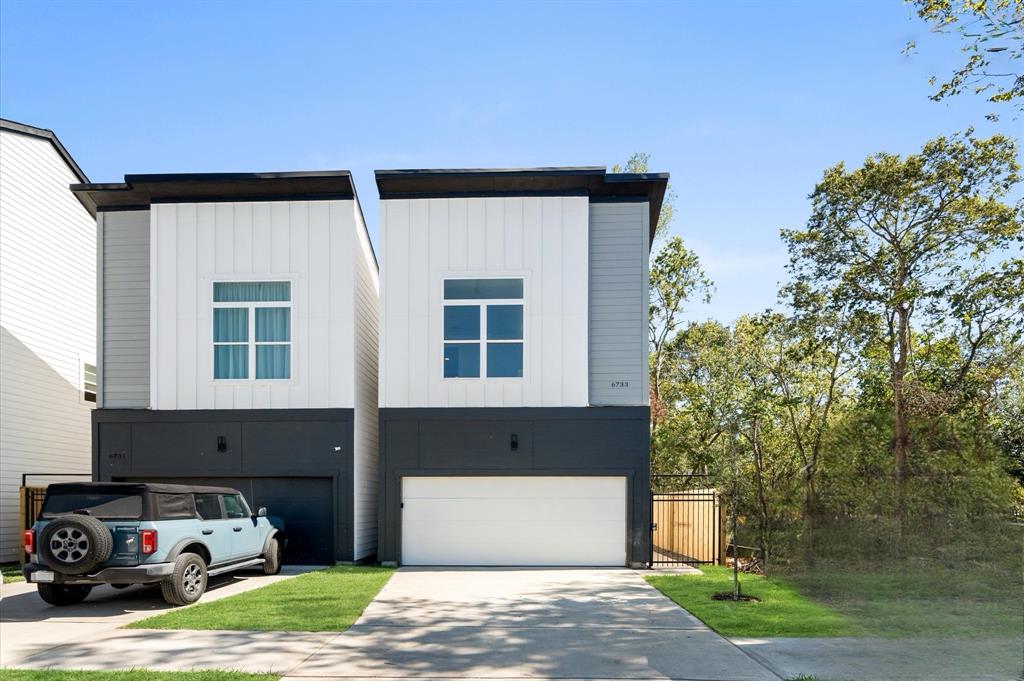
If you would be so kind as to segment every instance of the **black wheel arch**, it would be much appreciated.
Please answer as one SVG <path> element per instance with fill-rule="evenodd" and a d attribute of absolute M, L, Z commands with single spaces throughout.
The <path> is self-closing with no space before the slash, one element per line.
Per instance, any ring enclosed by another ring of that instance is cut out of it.
<path fill-rule="evenodd" d="M 269 533 L 265 540 L 261 554 L 266 554 L 272 540 L 277 539 L 282 545 L 282 552 L 287 546 L 287 535 L 283 530 L 275 528 L 272 532 Z"/>
<path fill-rule="evenodd" d="M 212 555 L 208 547 L 201 541 L 194 538 L 186 538 L 176 543 L 167 556 L 167 562 L 174 562 L 181 553 L 194 553 L 199 555 L 205 562 L 207 566 L 210 566 L 212 561 Z"/>

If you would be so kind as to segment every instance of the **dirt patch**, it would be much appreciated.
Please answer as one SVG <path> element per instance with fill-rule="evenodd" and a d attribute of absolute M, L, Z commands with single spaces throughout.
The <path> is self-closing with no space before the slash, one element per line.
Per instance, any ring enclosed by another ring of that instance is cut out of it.
<path fill-rule="evenodd" d="M 731 592 L 720 592 L 716 593 L 711 596 L 712 600 L 721 601 L 729 601 L 734 600 L 734 594 Z M 760 602 L 759 598 L 749 595 L 741 594 L 735 599 L 739 601 L 750 602 Z"/>

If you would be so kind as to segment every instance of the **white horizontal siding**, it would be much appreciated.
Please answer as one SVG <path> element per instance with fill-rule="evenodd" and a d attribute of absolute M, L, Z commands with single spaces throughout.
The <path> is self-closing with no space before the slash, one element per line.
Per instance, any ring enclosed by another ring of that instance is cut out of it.
<path fill-rule="evenodd" d="M 156 204 L 151 210 L 151 304 L 150 401 L 154 409 L 347 408 L 354 405 L 353 321 L 355 225 L 353 201 L 319 201 Z M 213 381 L 212 352 L 212 283 L 219 280 L 286 279 L 292 282 L 291 380 L 244 383 Z"/>
<path fill-rule="evenodd" d="M 590 207 L 589 385 L 590 403 L 594 405 L 646 405 L 648 401 L 648 241 L 649 205 L 644 203 L 593 203 Z"/>
<path fill-rule="evenodd" d="M 150 398 L 150 266 L 149 256 L 150 238 L 150 210 L 99 212 L 98 223 L 101 234 L 101 287 L 100 291 L 102 316 L 100 370 L 101 408 L 148 408 Z"/>
<path fill-rule="evenodd" d="M 355 216 L 357 223 L 354 259 L 355 277 L 355 347 L 354 366 L 355 388 L 354 430 L 354 559 L 358 560 L 376 554 L 378 529 L 377 514 L 379 461 L 378 438 L 378 313 L 379 287 L 377 267 L 361 215 L 357 209 Z"/>
<path fill-rule="evenodd" d="M 0 130 L 0 561 L 16 561 L 20 548 L 18 491 L 23 473 L 53 473 L 90 474 L 90 405 L 81 399 L 81 361 L 96 361 L 96 227 L 93 219 L 67 188 L 78 180 L 48 140 Z"/>
<path fill-rule="evenodd" d="M 381 200 L 381 321 L 380 406 L 385 407 L 467 407 L 586 406 L 587 402 L 587 333 L 588 201 L 586 196 Z M 525 282 L 524 319 L 524 378 L 511 379 L 443 379 L 443 280 L 448 276 L 477 277 L 522 276 Z"/>

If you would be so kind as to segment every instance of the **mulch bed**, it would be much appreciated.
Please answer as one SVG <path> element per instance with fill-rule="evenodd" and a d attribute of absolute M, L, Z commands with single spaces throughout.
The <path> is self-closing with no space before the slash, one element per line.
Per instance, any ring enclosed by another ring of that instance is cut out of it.
<path fill-rule="evenodd" d="M 734 600 L 733 592 L 719 592 L 712 595 L 712 600 L 721 601 L 729 601 Z M 748 595 L 740 594 L 736 600 L 747 602 L 760 602 L 760 599 L 756 597 Z"/>

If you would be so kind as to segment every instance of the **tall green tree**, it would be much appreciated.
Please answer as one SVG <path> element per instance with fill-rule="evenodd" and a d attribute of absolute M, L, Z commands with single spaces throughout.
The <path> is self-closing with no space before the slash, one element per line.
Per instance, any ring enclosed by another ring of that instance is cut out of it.
<path fill-rule="evenodd" d="M 666 190 L 654 236 L 656 241 L 667 236 L 675 216 L 674 211 L 676 194 L 669 183 Z M 629 157 L 624 165 L 615 164 L 612 169 L 612 173 L 621 173 L 644 174 L 649 172 L 650 154 L 643 152 L 635 152 Z"/>
<path fill-rule="evenodd" d="M 984 94 L 991 103 L 1009 103 L 1019 112 L 1024 111 L 1024 0 L 910 0 L 920 18 L 928 22 L 934 32 L 958 35 L 961 41 L 961 51 L 967 56 L 965 61 L 947 80 L 932 76 L 931 84 L 939 83 L 938 89 L 930 98 L 936 101 L 964 93 Z M 912 43 L 907 46 L 907 52 L 916 46 Z M 993 112 L 988 118 L 998 118 Z"/>
<path fill-rule="evenodd" d="M 665 344 L 661 352 L 660 397 L 651 399 L 652 422 L 658 426 L 652 430 L 652 471 L 656 473 L 677 473 L 695 471 L 717 473 L 722 463 L 718 456 L 723 437 L 729 425 L 728 418 L 735 408 L 738 385 L 733 361 L 731 329 L 717 321 L 687 323 L 670 343 Z"/>
<path fill-rule="evenodd" d="M 878 318 L 878 341 L 885 350 L 891 403 L 892 452 L 897 518 L 902 515 L 908 463 L 912 449 L 910 419 L 911 397 L 915 391 L 914 328 L 940 322 L 954 312 L 949 301 L 974 300 L 982 286 L 1003 288 L 1016 269 L 1002 263 L 1008 248 L 1024 239 L 1021 207 L 1004 202 L 1018 180 L 1017 144 L 1001 135 L 979 140 L 970 132 L 932 140 L 918 153 L 903 157 L 883 152 L 867 158 L 862 167 L 849 170 L 841 163 L 827 170 L 811 195 L 812 214 L 804 230 L 782 230 L 790 255 L 789 269 L 795 284 L 834 311 L 850 311 Z"/>
<path fill-rule="evenodd" d="M 650 371 L 652 449 L 657 449 L 659 441 L 659 431 L 667 410 L 671 409 L 671 402 L 666 402 L 667 386 L 672 378 L 670 365 L 676 340 L 682 325 L 687 303 L 696 298 L 709 302 L 712 284 L 702 269 L 698 256 L 692 251 L 686 248 L 681 238 L 677 236 L 670 239 L 654 257 L 650 269 L 650 302 L 648 314 L 650 351 Z"/>

